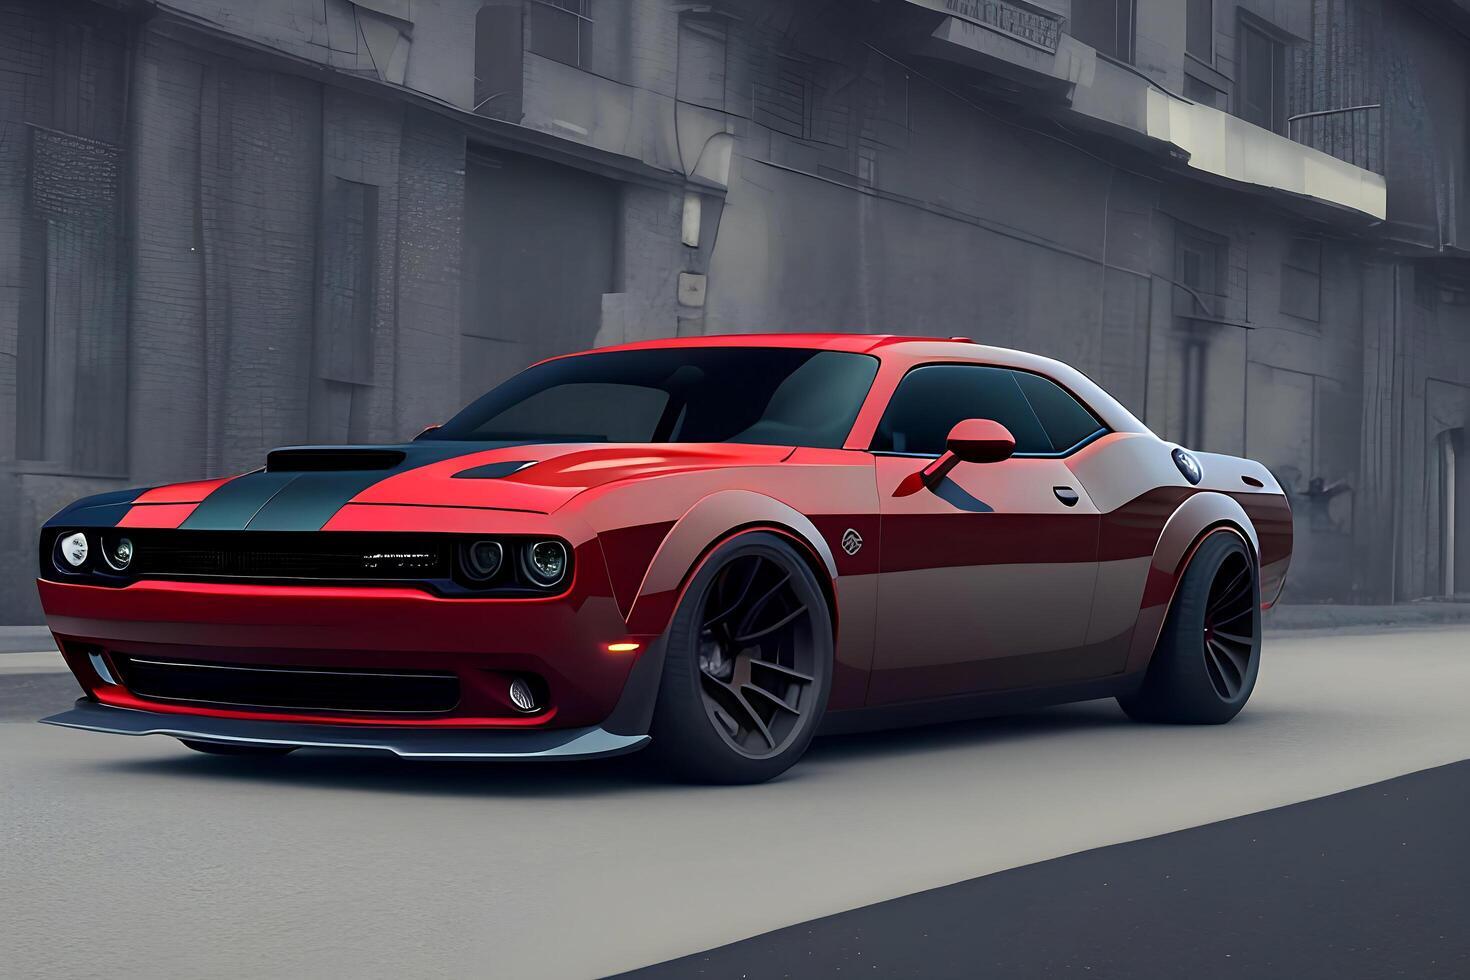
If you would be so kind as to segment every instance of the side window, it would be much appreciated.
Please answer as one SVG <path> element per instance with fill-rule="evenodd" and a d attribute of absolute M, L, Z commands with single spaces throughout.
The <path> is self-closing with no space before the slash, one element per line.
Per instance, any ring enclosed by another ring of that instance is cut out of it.
<path fill-rule="evenodd" d="M 1103 427 L 1100 421 L 1071 395 L 1052 381 L 1039 375 L 1017 372 L 1015 376 L 1018 384 L 1026 396 L 1045 430 L 1054 452 L 1066 451 L 1094 434 Z"/>
<path fill-rule="evenodd" d="M 912 369 L 899 384 L 875 433 L 872 451 L 937 455 L 943 452 L 949 432 L 958 421 L 974 418 L 992 419 L 1004 425 L 1016 439 L 1016 453 L 1050 453 L 1053 445 L 1023 394 L 1013 373 L 999 368 L 965 365 L 929 365 Z"/>

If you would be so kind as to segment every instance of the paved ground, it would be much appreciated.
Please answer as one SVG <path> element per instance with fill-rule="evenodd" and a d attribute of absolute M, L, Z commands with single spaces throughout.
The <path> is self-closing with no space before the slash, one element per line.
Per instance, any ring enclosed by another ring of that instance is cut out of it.
<path fill-rule="evenodd" d="M 459 973 L 524 977 L 598 976 L 668 960 L 816 918 L 1041 861 L 1274 808 L 1470 757 L 1470 628 L 1345 636 L 1316 633 L 1270 638 L 1256 699 L 1234 724 L 1210 730 L 1136 726 L 1107 703 L 912 732 L 825 740 L 787 778 L 763 787 L 705 789 L 663 785 L 634 759 L 551 768 L 435 765 L 307 752 L 266 763 L 193 756 L 166 739 L 110 737 L 48 728 L 24 721 L 71 701 L 70 680 L 16 670 L 1 656 L 0 803 L 0 974 L 20 976 L 393 976 Z M 1193 953 L 1165 943 L 1156 954 L 1188 976 Z M 1226 836 L 1226 860 L 1244 844 Z"/>
<path fill-rule="evenodd" d="M 1298 980 L 1404 977 L 1455 980 L 1470 976 L 1470 837 L 1464 830 L 1470 800 L 1470 762 L 1461 762 L 1319 799 L 1184 831 L 1072 855 L 845 912 L 627 974 L 629 980 L 863 976 L 925 980 L 1088 976 L 1152 980 L 1289 977 Z"/>

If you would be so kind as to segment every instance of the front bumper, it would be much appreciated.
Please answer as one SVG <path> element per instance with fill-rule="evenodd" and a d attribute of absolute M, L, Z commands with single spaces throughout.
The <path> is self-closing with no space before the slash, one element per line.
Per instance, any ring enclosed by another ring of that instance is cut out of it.
<path fill-rule="evenodd" d="M 598 572 L 599 562 L 586 561 L 572 594 L 546 600 L 450 599 L 402 588 L 300 586 L 144 581 L 120 589 L 41 581 L 40 591 L 48 622 L 70 667 L 91 699 L 114 708 L 157 714 L 221 719 L 381 729 L 507 730 L 604 728 L 625 694 L 634 665 L 642 660 L 654 637 L 633 638 L 645 646 L 639 655 L 609 653 L 607 644 L 629 640 L 627 625 Z M 430 716 L 412 716 L 393 710 L 268 710 L 252 702 L 248 699 L 161 701 L 132 690 L 125 669 L 127 657 L 208 666 L 452 674 L 459 682 L 460 700 L 454 709 Z M 548 698 L 542 711 L 527 715 L 516 710 L 505 694 L 510 677 L 529 676 L 543 680 Z M 112 669 L 98 671 L 93 653 Z"/>
<path fill-rule="evenodd" d="M 596 726 L 578 728 L 488 731 L 394 728 L 297 723 L 165 713 L 114 707 L 80 698 L 70 710 L 42 719 L 42 723 L 90 731 L 129 735 L 160 734 L 188 740 L 233 745 L 284 746 L 382 752 L 413 759 L 440 760 L 533 761 L 587 759 L 615 756 L 638 750 L 651 741 L 648 735 L 618 735 Z"/>

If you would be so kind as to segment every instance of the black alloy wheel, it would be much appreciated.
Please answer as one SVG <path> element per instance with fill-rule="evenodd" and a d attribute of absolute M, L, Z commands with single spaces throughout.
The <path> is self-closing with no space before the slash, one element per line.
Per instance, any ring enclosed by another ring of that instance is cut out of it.
<path fill-rule="evenodd" d="M 1254 688 L 1259 670 L 1261 642 L 1260 584 L 1254 558 L 1243 538 L 1231 530 L 1212 531 L 1198 546 L 1183 575 L 1143 681 L 1136 692 L 1117 699 L 1127 714 L 1136 720 L 1184 724 L 1219 724 L 1230 720 L 1244 707 Z"/>
<path fill-rule="evenodd" d="M 1256 607 L 1253 570 L 1247 556 L 1242 551 L 1231 551 L 1219 566 L 1211 583 L 1205 613 L 1203 630 L 1206 664 L 1211 683 L 1222 700 L 1233 701 L 1239 696 L 1250 670 L 1259 640 L 1255 619 Z"/>
<path fill-rule="evenodd" d="M 716 549 L 692 580 L 671 625 L 661 688 L 652 727 L 654 755 L 663 757 L 674 772 L 686 778 L 714 782 L 753 782 L 771 778 L 788 768 L 805 751 L 825 709 L 829 689 L 833 648 L 831 620 L 825 595 L 810 567 L 783 538 L 767 531 L 741 535 Z"/>

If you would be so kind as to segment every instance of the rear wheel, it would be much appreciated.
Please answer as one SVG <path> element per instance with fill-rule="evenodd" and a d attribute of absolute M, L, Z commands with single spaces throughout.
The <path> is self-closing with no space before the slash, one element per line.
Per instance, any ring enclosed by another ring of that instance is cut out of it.
<path fill-rule="evenodd" d="M 1186 724 L 1219 724 L 1230 720 L 1242 709 L 1252 692 L 1258 675 L 1261 640 L 1260 592 L 1256 567 L 1244 542 L 1233 532 L 1217 532 L 1208 536 L 1198 549 L 1185 572 L 1140 691 L 1118 700 L 1127 714 L 1137 720 Z"/>
<path fill-rule="evenodd" d="M 221 743 L 180 739 L 181 743 L 188 748 L 197 752 L 214 755 L 229 756 L 243 756 L 264 757 L 283 756 L 296 750 L 297 746 L 285 746 Z"/>
<path fill-rule="evenodd" d="M 829 608 L 815 575 L 794 549 L 775 533 L 753 532 L 726 542 L 705 561 L 686 590 L 670 627 L 659 695 L 651 727 L 652 751 L 675 775 L 698 782 L 749 783 L 767 780 L 786 770 L 805 752 L 825 709 L 830 687 L 833 640 Z"/>

